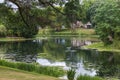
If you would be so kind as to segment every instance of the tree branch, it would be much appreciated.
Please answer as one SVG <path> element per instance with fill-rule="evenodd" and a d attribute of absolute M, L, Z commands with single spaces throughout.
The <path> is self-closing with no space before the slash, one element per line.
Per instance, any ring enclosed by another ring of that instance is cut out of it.
<path fill-rule="evenodd" d="M 56 7 L 52 5 L 54 4 L 50 4 L 52 3 L 45 1 L 47 2 L 40 0 L 38 1 L 44 5 L 46 5 L 46 4 L 50 6 L 58 12 L 62 14 L 62 15 L 66 15 L 66 14 L 62 12 L 56 8 L 54 8 Z"/>
<path fill-rule="evenodd" d="M 22 8 L 16 1 L 18 0 L 7 0 L 11 2 L 17 6 L 21 17 L 26 26 L 30 27 L 26 20 L 25 19 L 22 13 Z"/>

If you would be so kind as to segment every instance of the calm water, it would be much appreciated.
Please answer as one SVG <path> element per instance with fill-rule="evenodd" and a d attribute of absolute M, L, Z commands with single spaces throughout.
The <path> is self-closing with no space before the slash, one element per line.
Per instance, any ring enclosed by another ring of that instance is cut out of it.
<path fill-rule="evenodd" d="M 91 39 L 75 38 L 76 37 L 69 38 L 55 37 L 53 38 L 48 38 L 32 40 L 28 41 L 16 42 L 0 42 L 0 57 L 1 59 L 5 59 L 13 61 L 28 62 L 26 63 L 36 62 L 44 66 L 59 66 L 63 67 L 63 69 L 67 70 L 71 68 L 76 70 L 77 74 L 75 75 L 89 75 L 93 76 L 97 75 L 103 77 L 116 77 L 120 78 L 120 53 L 110 52 L 99 52 L 96 50 L 89 50 L 81 49 L 81 46 L 85 45 L 89 45 L 97 41 L 96 39 L 90 40 Z"/>

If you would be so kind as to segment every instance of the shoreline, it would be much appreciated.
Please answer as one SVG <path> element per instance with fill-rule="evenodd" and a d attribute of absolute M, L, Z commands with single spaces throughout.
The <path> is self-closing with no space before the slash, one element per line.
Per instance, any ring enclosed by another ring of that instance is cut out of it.
<path fill-rule="evenodd" d="M 120 53 L 120 49 L 117 49 L 112 46 L 103 46 L 105 45 L 101 42 L 97 42 L 95 43 L 94 43 L 90 45 L 83 46 L 82 49 L 96 49 L 98 51 L 105 51 L 112 52 L 116 52 Z"/>
<path fill-rule="evenodd" d="M 49 37 L 47 38 L 52 37 L 67 37 L 65 38 L 72 37 L 76 37 L 89 38 L 98 38 L 98 35 L 43 35 L 39 36 L 36 36 L 32 38 L 28 38 L 18 37 L 0 37 L 0 42 L 6 42 L 15 41 L 19 41 L 32 40 L 42 38 Z"/>
<path fill-rule="evenodd" d="M 17 37 L 1 37 L 0 40 L 0 42 L 6 42 L 15 41 L 19 41 L 32 40 L 36 38 L 29 38 Z"/>

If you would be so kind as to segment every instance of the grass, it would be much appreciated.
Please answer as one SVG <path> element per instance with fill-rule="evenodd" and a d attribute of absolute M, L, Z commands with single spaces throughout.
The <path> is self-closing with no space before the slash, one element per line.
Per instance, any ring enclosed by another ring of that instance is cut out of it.
<path fill-rule="evenodd" d="M 15 69 L 6 67 L 0 66 L 0 80 L 59 80 L 59 79 L 52 77 L 48 76 L 35 73 L 33 73 L 25 71 Z"/>
<path fill-rule="evenodd" d="M 94 76 L 96 77 L 87 76 L 83 76 L 81 75 L 77 77 L 77 80 L 105 80 L 101 78 Z"/>
<path fill-rule="evenodd" d="M 44 67 L 46 66 L 42 66 L 35 64 L 26 63 L 16 62 L 12 62 L 4 60 L 0 60 L 0 65 L 3 66 L 4 66 L 17 69 L 26 71 L 33 72 L 46 75 L 57 77 L 62 76 L 64 75 L 64 71 L 60 68 L 56 67 L 46 67 L 48 66 Z"/>
<path fill-rule="evenodd" d="M 96 42 L 98 43 L 94 43 L 90 45 L 84 46 L 83 47 L 83 48 L 92 49 L 97 49 L 99 51 L 109 51 L 116 52 L 120 52 L 120 49 L 116 49 L 115 47 L 111 45 L 105 46 L 103 42 Z"/>
<path fill-rule="evenodd" d="M 75 70 L 71 70 L 73 69 L 67 71 L 67 76 L 68 80 L 101 80 L 105 80 L 105 79 L 95 76 L 94 77 L 86 75 L 83 76 L 83 75 L 78 76 L 76 79 L 74 79 L 76 73 Z"/>
<path fill-rule="evenodd" d="M 31 40 L 35 38 L 28 38 L 28 39 L 21 37 L 7 37 L 3 38 L 0 38 L 0 42 L 4 42 L 13 41 L 20 41 Z"/>
<path fill-rule="evenodd" d="M 76 73 L 75 70 L 71 70 L 73 69 L 67 71 L 67 76 L 68 80 L 74 80 L 75 74 Z"/>
<path fill-rule="evenodd" d="M 86 29 L 81 28 L 77 29 L 75 31 L 71 31 L 70 29 L 64 29 L 60 31 L 56 31 L 52 29 L 43 29 L 39 30 L 39 32 L 37 36 L 88 36 L 93 35 L 91 36 L 96 36 L 95 33 L 94 29 Z"/>
<path fill-rule="evenodd" d="M 94 29 L 87 29 L 79 28 L 81 29 L 76 29 L 75 32 L 70 31 L 72 30 L 66 29 L 59 31 L 55 31 L 52 29 L 43 29 L 39 30 L 38 34 L 34 37 L 39 37 L 44 36 L 48 37 L 51 36 L 49 37 L 54 36 L 52 37 L 57 36 L 62 36 L 60 37 L 64 36 L 62 37 L 68 37 L 69 35 L 69 37 L 73 36 L 78 37 L 78 36 L 82 36 L 85 37 L 83 36 L 88 37 L 88 36 L 91 37 L 98 37 L 98 35 L 96 35 Z M 4 38 L 0 38 L 0 42 L 5 41 L 3 42 L 12 41 L 18 41 L 31 40 L 35 38 L 26 38 L 28 39 L 21 37 L 2 37 Z"/>

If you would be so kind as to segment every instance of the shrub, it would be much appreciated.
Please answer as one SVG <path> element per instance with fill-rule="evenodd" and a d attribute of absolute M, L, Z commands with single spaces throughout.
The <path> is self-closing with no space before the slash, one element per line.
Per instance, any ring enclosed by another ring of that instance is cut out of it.
<path fill-rule="evenodd" d="M 97 77 L 85 76 L 80 75 L 80 76 L 77 77 L 77 80 L 104 80 L 101 78 Z"/>
<path fill-rule="evenodd" d="M 75 70 L 71 70 L 73 69 L 67 71 L 67 76 L 68 80 L 74 80 L 75 72 Z"/>
<path fill-rule="evenodd" d="M 6 28 L 2 25 L 0 25 L 0 37 L 5 37 L 6 35 Z"/>

